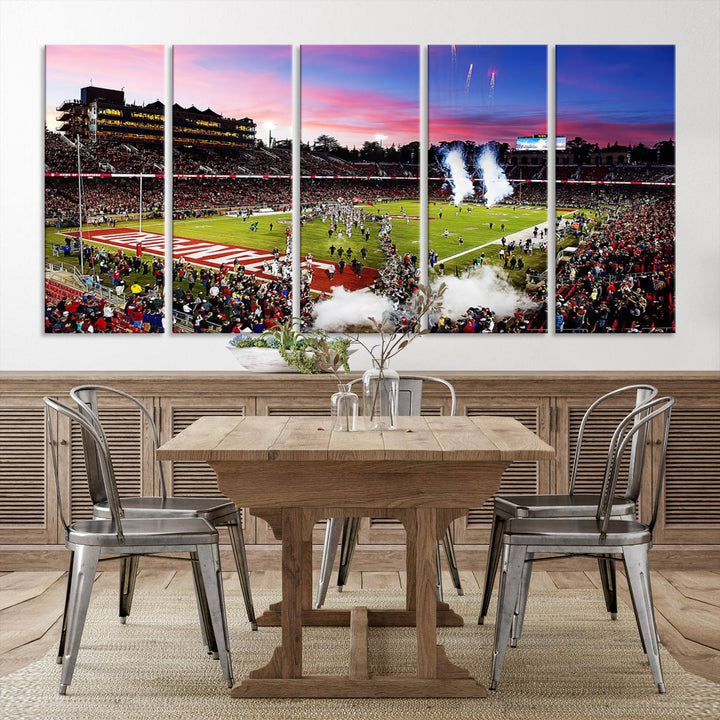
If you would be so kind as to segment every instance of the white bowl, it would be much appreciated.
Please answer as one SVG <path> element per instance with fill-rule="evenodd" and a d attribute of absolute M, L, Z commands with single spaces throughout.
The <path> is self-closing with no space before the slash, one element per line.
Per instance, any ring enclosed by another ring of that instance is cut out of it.
<path fill-rule="evenodd" d="M 253 347 L 239 347 L 228 346 L 236 360 L 245 370 L 258 373 L 297 373 L 298 371 L 296 367 L 286 363 L 277 350 L 273 348 Z"/>

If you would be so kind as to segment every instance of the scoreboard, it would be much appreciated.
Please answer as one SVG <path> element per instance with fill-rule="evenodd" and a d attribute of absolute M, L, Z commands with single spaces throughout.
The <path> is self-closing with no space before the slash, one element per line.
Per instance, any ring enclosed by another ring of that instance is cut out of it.
<path fill-rule="evenodd" d="M 535 134 L 537 135 L 526 137 L 518 137 L 516 140 L 516 150 L 548 150 L 548 138 L 547 134 Z M 566 149 L 566 136 L 556 136 L 556 150 L 562 150 Z"/>

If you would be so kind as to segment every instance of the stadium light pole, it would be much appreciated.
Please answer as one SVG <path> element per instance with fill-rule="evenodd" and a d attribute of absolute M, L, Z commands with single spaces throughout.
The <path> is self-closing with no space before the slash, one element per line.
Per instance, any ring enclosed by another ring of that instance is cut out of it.
<path fill-rule="evenodd" d="M 272 130 L 276 128 L 275 122 L 270 121 L 263 123 L 268 130 L 268 149 L 272 149 Z"/>
<path fill-rule="evenodd" d="M 79 229 L 79 252 L 80 268 L 81 274 L 84 274 L 84 256 L 83 247 L 82 224 L 82 182 L 81 178 L 80 139 L 79 133 L 76 135 L 77 149 L 78 184 L 78 195 L 79 213 L 78 217 Z"/>

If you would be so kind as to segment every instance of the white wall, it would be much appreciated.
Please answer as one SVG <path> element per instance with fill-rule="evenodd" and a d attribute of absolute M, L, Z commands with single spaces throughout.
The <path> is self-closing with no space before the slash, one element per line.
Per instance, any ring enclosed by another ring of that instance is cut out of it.
<path fill-rule="evenodd" d="M 673 336 L 519 336 L 423 337 L 407 349 L 394 366 L 405 369 L 530 370 L 720 370 L 720 110 L 720 3 L 716 0 L 502 0 L 404 0 L 296 0 L 220 1 L 62 2 L 58 0 L 3 0 L 0 4 L 0 128 L 1 136 L 0 235 L 0 370 L 231 370 L 237 367 L 224 347 L 228 336 L 44 336 L 40 320 L 43 309 L 43 121 L 44 115 L 43 50 L 44 44 L 103 43 L 179 44 L 186 43 L 320 43 L 515 44 L 677 44 L 677 333 Z M 358 369 L 367 366 L 364 357 L 354 360 Z"/>

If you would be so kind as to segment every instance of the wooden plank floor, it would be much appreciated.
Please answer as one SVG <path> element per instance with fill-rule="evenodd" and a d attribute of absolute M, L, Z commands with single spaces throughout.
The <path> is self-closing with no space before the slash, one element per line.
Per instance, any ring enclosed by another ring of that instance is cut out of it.
<path fill-rule="evenodd" d="M 652 572 L 654 598 L 659 633 L 666 648 L 685 669 L 720 684 L 720 573 L 708 571 L 666 571 Z M 58 642 L 65 591 L 66 574 L 57 572 L 12 572 L 0 574 L 0 677 L 42 658 Z M 601 588 L 597 572 L 549 572 L 535 571 L 531 587 L 548 589 Z M 190 589 L 192 585 L 190 571 L 144 569 L 138 575 L 137 592 L 185 587 Z M 405 572 L 350 572 L 347 588 L 400 590 L 405 585 Z M 279 589 L 281 580 L 280 571 L 251 571 L 251 583 L 254 588 Z M 461 580 L 466 591 L 479 592 L 484 574 L 461 570 Z M 118 581 L 116 572 L 97 573 L 96 586 L 115 585 Z M 624 577 L 619 573 L 620 596 L 629 605 L 629 597 Z M 451 600 L 454 591 L 449 575 L 443 577 L 446 596 Z M 238 582 L 235 574 L 224 573 L 228 583 Z"/>

